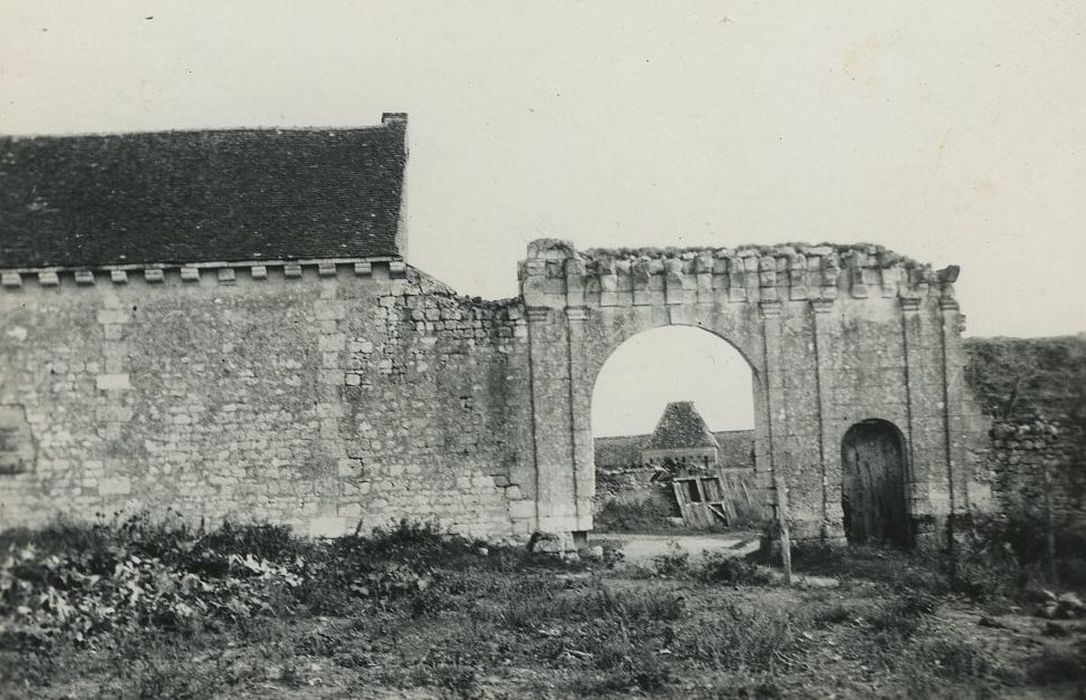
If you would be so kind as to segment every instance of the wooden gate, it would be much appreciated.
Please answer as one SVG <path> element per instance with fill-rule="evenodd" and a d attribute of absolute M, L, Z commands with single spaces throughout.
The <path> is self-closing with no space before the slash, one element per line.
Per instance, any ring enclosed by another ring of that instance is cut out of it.
<path fill-rule="evenodd" d="M 868 420 L 853 425 L 846 433 L 842 441 L 842 503 L 846 536 L 851 543 L 884 542 L 905 546 L 910 544 L 905 492 L 906 473 L 903 440 L 899 431 L 892 423 L 880 420 Z"/>
<path fill-rule="evenodd" d="M 727 526 L 734 517 L 730 505 L 724 497 L 719 476 L 687 476 L 672 478 L 672 484 L 677 502 L 684 521 L 688 527 L 705 529 L 717 526 Z"/>

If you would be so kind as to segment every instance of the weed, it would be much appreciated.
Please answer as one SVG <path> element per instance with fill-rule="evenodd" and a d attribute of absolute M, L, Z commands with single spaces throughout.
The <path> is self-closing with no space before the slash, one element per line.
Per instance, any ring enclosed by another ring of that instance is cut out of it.
<path fill-rule="evenodd" d="M 1082 684 L 1086 683 L 1086 652 L 1081 648 L 1077 651 L 1067 650 L 1055 653 L 1048 653 L 1032 661 L 1027 668 L 1027 675 L 1030 681 L 1042 685 L 1053 685 L 1067 683 L 1075 683 Z"/>
<path fill-rule="evenodd" d="M 674 530 L 676 528 L 668 518 L 679 513 L 673 513 L 664 502 L 658 499 L 648 498 L 640 502 L 630 503 L 612 500 L 604 502 L 594 515 L 595 530 L 602 532 L 653 532 Z"/>
<path fill-rule="evenodd" d="M 688 574 L 690 554 L 675 541 L 671 541 L 668 545 L 668 552 L 653 558 L 653 563 L 655 571 L 658 575 L 669 577 L 676 577 Z"/>
<path fill-rule="evenodd" d="M 770 606 L 749 609 L 730 602 L 718 607 L 715 621 L 700 620 L 684 626 L 677 632 L 676 644 L 682 654 L 717 669 L 744 669 L 759 672 L 770 671 L 787 662 L 788 654 L 795 646 L 799 630 L 793 621 L 794 611 L 782 607 Z"/>
<path fill-rule="evenodd" d="M 765 585 L 771 583 L 773 579 L 769 572 L 750 561 L 735 556 L 731 556 L 717 552 L 705 552 L 701 565 L 697 572 L 697 577 L 704 582 L 709 583 L 741 584 L 750 585 Z"/>
<path fill-rule="evenodd" d="M 835 625 L 849 622 L 855 619 L 855 615 L 849 607 L 840 602 L 836 602 L 827 606 L 819 607 L 812 612 L 811 619 L 813 624 L 816 628 L 823 629 Z"/>

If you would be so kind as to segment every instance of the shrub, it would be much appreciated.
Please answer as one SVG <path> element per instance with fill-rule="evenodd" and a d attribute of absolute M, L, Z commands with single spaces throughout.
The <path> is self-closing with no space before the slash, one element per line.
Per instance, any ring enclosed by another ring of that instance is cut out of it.
<path fill-rule="evenodd" d="M 868 622 L 876 632 L 888 633 L 903 640 L 907 640 L 917 633 L 923 625 L 925 617 L 933 613 L 939 603 L 934 597 L 922 591 L 905 589 L 879 603 L 875 610 L 868 616 Z"/>
<path fill-rule="evenodd" d="M 403 522 L 392 528 L 376 531 L 372 537 L 343 537 L 326 544 L 298 538 L 287 527 L 267 525 L 225 525 L 201 534 L 170 518 L 156 521 L 142 515 L 81 526 L 61 522 L 43 530 L 37 540 L 27 532 L 7 536 L 8 553 L 0 562 L 0 634 L 26 647 L 62 638 L 88 643 L 103 632 L 129 632 L 146 627 L 196 629 L 218 622 L 237 623 L 260 615 L 285 613 L 301 604 L 318 613 L 347 613 L 363 601 L 383 603 L 405 599 L 416 616 L 442 608 L 443 598 L 432 591 L 436 581 L 435 566 L 475 558 L 470 541 L 441 533 L 432 525 Z"/>
<path fill-rule="evenodd" d="M 689 570 L 689 553 L 673 540 L 668 546 L 668 551 L 666 554 L 655 556 L 652 560 L 654 567 L 656 573 L 662 576 L 667 576 L 671 577 L 685 575 Z"/>
<path fill-rule="evenodd" d="M 768 571 L 745 559 L 716 552 L 704 552 L 703 561 L 697 573 L 699 579 L 707 583 L 743 584 L 750 585 L 765 585 L 772 582 L 772 577 Z"/>
<path fill-rule="evenodd" d="M 790 608 L 767 605 L 762 607 L 746 608 L 732 602 L 727 602 L 718 607 L 716 620 L 699 619 L 678 629 L 676 643 L 680 654 L 706 664 L 715 669 L 742 670 L 768 673 L 787 661 L 789 653 L 796 648 L 799 631 L 794 618 L 799 619 Z"/>
<path fill-rule="evenodd" d="M 1078 652 L 1069 650 L 1047 654 L 1032 661 L 1028 666 L 1027 675 L 1031 681 L 1043 685 L 1052 685 L 1066 683 L 1086 684 L 1086 649 L 1080 648 Z"/>
<path fill-rule="evenodd" d="M 641 501 L 633 503 L 606 500 L 594 515 L 595 530 L 602 532 L 649 532 L 676 529 L 669 519 L 672 515 L 666 504 L 659 499 L 647 498 Z"/>
<path fill-rule="evenodd" d="M 815 609 L 812 613 L 811 618 L 813 625 L 817 628 L 823 629 L 830 626 L 851 621 L 855 618 L 853 611 L 847 606 L 840 602 L 837 602 L 827 606 L 821 606 Z"/>

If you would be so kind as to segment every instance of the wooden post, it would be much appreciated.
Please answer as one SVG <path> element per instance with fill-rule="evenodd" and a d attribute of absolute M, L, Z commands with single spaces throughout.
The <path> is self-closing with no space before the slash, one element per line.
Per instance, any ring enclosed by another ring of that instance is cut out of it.
<path fill-rule="evenodd" d="M 782 561 L 784 571 L 785 583 L 790 586 L 792 582 L 792 568 L 790 538 L 788 522 L 788 512 L 787 495 L 782 481 L 775 473 L 773 477 L 774 490 L 776 495 L 777 515 L 780 538 Z"/>

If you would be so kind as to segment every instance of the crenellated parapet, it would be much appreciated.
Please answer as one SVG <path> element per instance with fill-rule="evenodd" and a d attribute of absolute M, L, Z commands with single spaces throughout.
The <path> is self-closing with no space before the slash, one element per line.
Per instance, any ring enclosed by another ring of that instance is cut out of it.
<path fill-rule="evenodd" d="M 595 307 L 651 305 L 780 302 L 788 300 L 831 300 L 841 297 L 864 298 L 872 297 L 901 298 L 905 304 L 934 297 L 946 305 L 955 305 L 953 287 L 958 270 L 955 266 L 938 270 L 877 245 L 791 244 L 776 246 L 744 246 L 737 248 L 693 248 L 593 249 L 578 252 L 569 242 L 552 239 L 534 240 L 520 268 L 521 289 L 528 308 Z"/>

